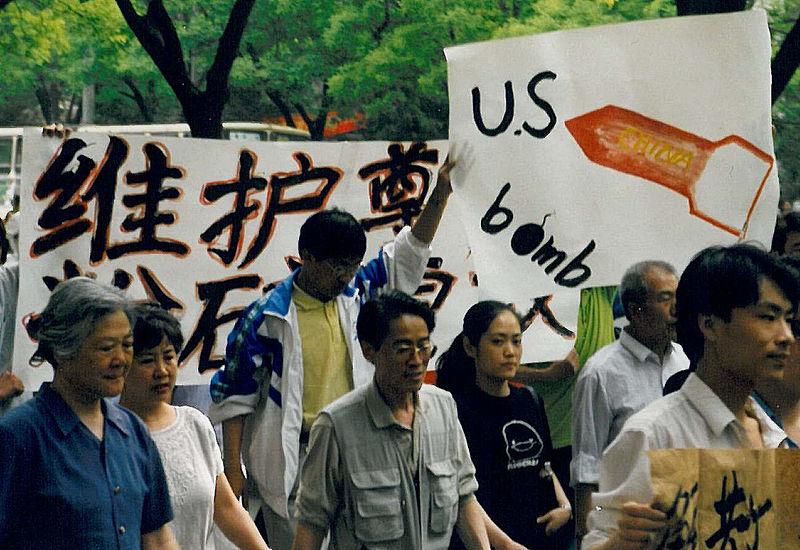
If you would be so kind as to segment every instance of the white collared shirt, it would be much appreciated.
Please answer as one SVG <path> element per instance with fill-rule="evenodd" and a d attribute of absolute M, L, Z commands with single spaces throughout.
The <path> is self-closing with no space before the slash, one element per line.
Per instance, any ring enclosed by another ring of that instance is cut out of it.
<path fill-rule="evenodd" d="M 587 549 L 604 542 L 617 527 L 623 503 L 630 501 L 650 503 L 654 498 L 647 451 L 651 449 L 682 448 L 747 448 L 751 446 L 743 426 L 723 402 L 696 374 L 692 373 L 679 391 L 657 400 L 629 419 L 622 431 L 603 454 L 599 492 L 592 495 L 592 503 L 596 508 L 590 512 L 588 522 L 590 531 L 584 538 L 582 548 Z M 757 415 L 763 434 L 765 430 L 761 416 Z"/>
<path fill-rule="evenodd" d="M 661 361 L 656 354 L 623 330 L 618 340 L 598 350 L 587 362 L 578 375 L 573 395 L 572 444 L 573 456 L 570 479 L 573 486 L 580 483 L 595 484 L 599 483 L 600 463 L 603 451 L 619 434 L 628 418 L 663 395 L 663 387 L 670 376 L 689 367 L 689 361 L 679 344 L 673 342 Z"/>

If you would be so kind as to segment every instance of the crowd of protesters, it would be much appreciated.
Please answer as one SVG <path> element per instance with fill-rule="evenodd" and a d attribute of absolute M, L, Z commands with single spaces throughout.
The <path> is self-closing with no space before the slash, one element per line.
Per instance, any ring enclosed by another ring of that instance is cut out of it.
<path fill-rule="evenodd" d="M 433 240 L 451 192 L 449 173 L 455 163 L 447 158 L 423 212 L 366 263 L 366 236 L 357 220 L 344 210 L 323 210 L 306 219 L 297 242 L 302 266 L 244 310 L 228 338 L 225 365 L 212 377 L 210 419 L 196 409 L 171 405 L 183 337 L 177 319 L 154 303 L 133 303 L 118 291 L 83 276 L 65 280 L 55 288 L 43 313 L 29 320 L 26 329 L 38 346 L 30 365 L 50 364 L 55 375 L 30 401 L 0 412 L 0 548 L 39 548 L 214 548 L 217 527 L 234 546 L 247 549 L 572 549 L 651 549 L 667 525 L 666 512 L 655 505 L 647 450 L 667 448 L 796 448 L 800 438 L 800 347 L 795 345 L 800 279 L 800 213 L 789 212 L 778 219 L 772 253 L 748 243 L 700 250 L 681 274 L 657 257 L 629 267 L 618 286 L 582 290 L 576 346 L 563 360 L 544 365 L 521 365 L 524 321 L 506 302 L 481 301 L 465 311 L 463 330 L 436 360 L 436 384 L 424 384 L 436 348 L 430 339 L 437 320 L 427 304 L 412 297 L 423 276 Z M 16 228 L 13 217 L 2 232 L 0 336 L 14 323 L 18 282 Z M 0 403 L 7 403 L 25 389 L 10 369 L 13 334 L 0 348 Z M 222 424 L 222 451 L 211 422 Z M 615 331 L 615 309 L 627 324 Z"/>

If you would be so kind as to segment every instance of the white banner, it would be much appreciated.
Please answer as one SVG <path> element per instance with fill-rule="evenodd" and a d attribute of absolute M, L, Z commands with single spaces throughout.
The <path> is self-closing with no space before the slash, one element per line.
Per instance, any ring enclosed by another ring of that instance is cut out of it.
<path fill-rule="evenodd" d="M 53 376 L 50 367 L 30 368 L 27 363 L 36 346 L 24 332 L 23 319 L 42 310 L 56 282 L 77 274 L 94 274 L 100 280 L 126 290 L 131 297 L 157 299 L 181 319 L 187 345 L 181 355 L 180 384 L 205 383 L 222 360 L 226 338 L 241 308 L 260 296 L 265 287 L 286 277 L 296 265 L 299 228 L 307 216 L 324 207 L 339 206 L 356 215 L 368 229 L 368 257 L 393 237 L 393 226 L 411 222 L 435 182 L 436 169 L 444 159 L 446 142 L 412 143 L 365 142 L 353 143 L 321 143 L 239 142 L 136 136 L 114 137 L 79 132 L 63 142 L 47 138 L 32 130 L 25 133 L 22 184 L 20 287 L 14 366 L 29 390 Z M 433 244 L 433 255 L 418 295 L 438 309 L 435 341 L 442 351 L 458 332 L 465 310 L 479 298 L 471 255 L 456 210 L 451 207 L 445 215 Z M 562 357 L 571 349 L 577 318 L 577 291 L 567 291 L 552 298 L 517 302 L 520 312 L 535 319 L 525 335 L 526 361 L 540 361 Z"/>
<path fill-rule="evenodd" d="M 447 48 L 450 102 L 450 140 L 462 149 L 462 166 L 454 171 L 455 190 L 483 291 L 518 302 L 559 289 L 618 284 L 624 270 L 635 262 L 652 258 L 665 260 L 682 269 L 694 253 L 709 245 L 754 240 L 769 245 L 774 226 L 779 192 L 771 132 L 770 95 L 770 43 L 765 12 L 759 10 L 722 15 L 674 18 L 573 30 Z"/>

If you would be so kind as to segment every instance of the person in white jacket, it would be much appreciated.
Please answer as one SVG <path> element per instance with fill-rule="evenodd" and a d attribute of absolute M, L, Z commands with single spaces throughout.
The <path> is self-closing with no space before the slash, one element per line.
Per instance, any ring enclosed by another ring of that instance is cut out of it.
<path fill-rule="evenodd" d="M 362 266 L 366 245 L 364 230 L 353 216 L 341 210 L 325 210 L 310 216 L 302 226 L 298 244 L 302 266 L 263 297 L 246 308 L 228 338 L 225 365 L 213 376 L 210 389 L 213 403 L 209 412 L 212 421 L 223 423 L 224 468 L 234 493 L 246 495 L 248 508 L 273 550 L 290 550 L 294 536 L 294 501 L 299 479 L 299 469 L 305 457 L 310 427 L 319 411 L 340 396 L 372 380 L 373 368 L 365 359 L 357 342 L 356 321 L 362 303 L 385 290 L 394 289 L 413 294 L 422 280 L 430 253 L 430 247 L 451 191 L 449 172 L 455 163 L 447 158 L 439 171 L 435 187 L 412 227 L 406 227 L 370 261 Z"/>

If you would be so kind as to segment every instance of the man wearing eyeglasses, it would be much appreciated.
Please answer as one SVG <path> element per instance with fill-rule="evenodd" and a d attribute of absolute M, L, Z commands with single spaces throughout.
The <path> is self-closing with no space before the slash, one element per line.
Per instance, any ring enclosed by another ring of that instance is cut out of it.
<path fill-rule="evenodd" d="M 359 387 L 323 409 L 312 427 L 307 459 L 303 467 L 296 505 L 298 524 L 293 550 L 318 550 L 329 531 L 331 549 L 355 549 L 373 547 L 385 549 L 426 550 L 447 549 L 454 525 L 469 548 L 489 548 L 483 512 L 473 494 L 477 488 L 474 468 L 451 394 L 430 385 L 423 385 L 423 379 L 432 351 L 430 333 L 434 327 L 434 314 L 427 305 L 395 290 L 368 302 L 362 307 L 357 324 L 358 337 L 364 356 L 376 367 L 372 383 Z"/>
<path fill-rule="evenodd" d="M 426 204 L 411 228 L 404 228 L 373 260 L 361 265 L 366 248 L 366 236 L 359 222 L 351 214 L 337 209 L 321 211 L 309 217 L 301 228 L 298 245 L 302 266 L 263 297 L 247 307 L 228 338 L 225 366 L 216 373 L 211 382 L 212 407 L 209 412 L 213 422 L 223 422 L 224 464 L 226 474 L 237 496 L 243 493 L 257 524 L 273 550 L 289 550 L 294 536 L 293 510 L 299 471 L 305 456 L 310 426 L 321 409 L 339 397 L 371 380 L 374 368 L 362 355 L 354 328 L 360 307 L 368 300 L 391 288 L 413 293 L 422 281 L 432 241 L 451 191 L 449 173 L 454 163 L 446 159 L 439 171 L 437 182 Z M 246 480 L 240 464 L 243 460 L 248 476 Z"/>

